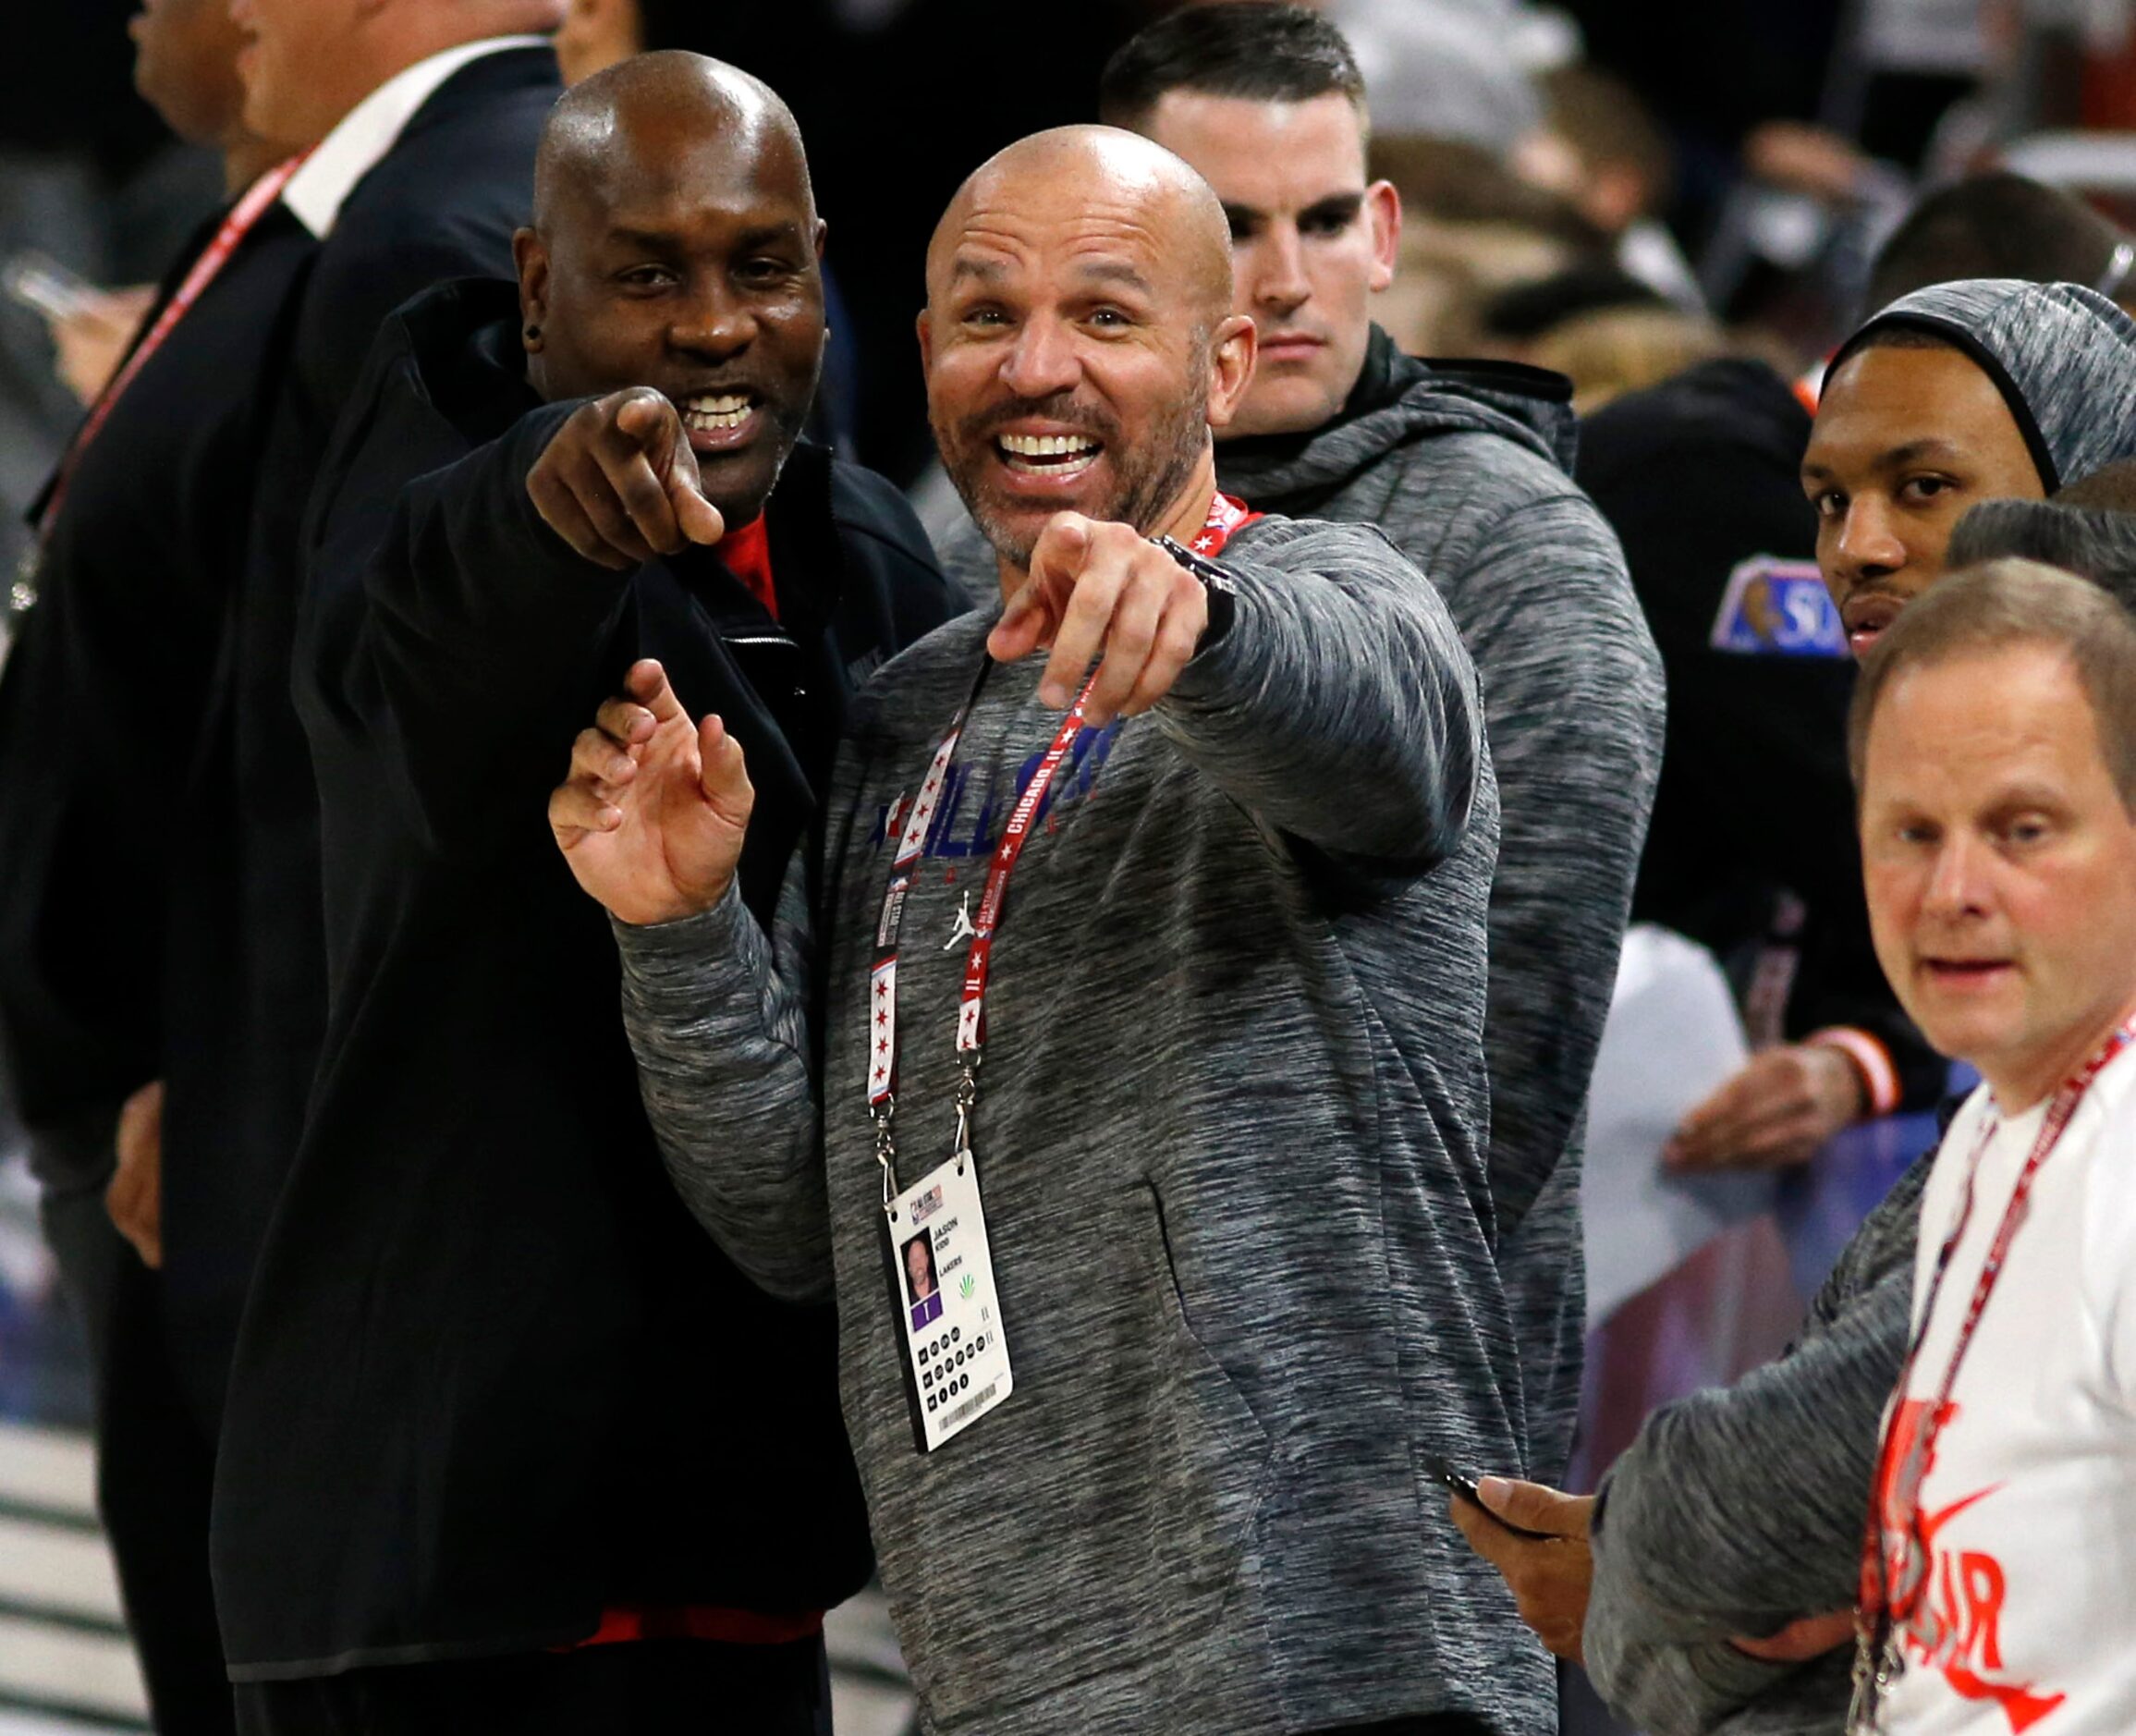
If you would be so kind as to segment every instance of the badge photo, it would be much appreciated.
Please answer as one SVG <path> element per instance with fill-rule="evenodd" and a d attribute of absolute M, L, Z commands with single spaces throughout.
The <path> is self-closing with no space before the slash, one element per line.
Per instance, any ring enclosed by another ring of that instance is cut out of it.
<path fill-rule="evenodd" d="M 999 1405 L 1013 1392 L 1013 1380 L 995 1285 L 974 1159 L 968 1153 L 953 1158 L 891 1200 L 885 1215 L 885 1249 L 890 1287 L 905 1363 L 905 1382 L 918 1449 L 931 1452 Z"/>

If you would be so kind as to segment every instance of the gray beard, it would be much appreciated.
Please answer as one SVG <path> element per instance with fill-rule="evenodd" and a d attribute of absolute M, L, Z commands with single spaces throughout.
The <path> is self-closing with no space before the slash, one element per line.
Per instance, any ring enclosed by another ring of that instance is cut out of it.
<path fill-rule="evenodd" d="M 1090 516 L 1105 521 L 1128 523 L 1146 536 L 1156 529 L 1163 512 L 1173 502 L 1200 461 L 1209 436 L 1205 406 L 1184 402 L 1171 408 L 1153 431 L 1145 450 L 1162 459 L 1123 468 L 1120 484 L 1113 496 L 1093 508 Z M 966 471 L 950 470 L 951 482 L 981 532 L 1000 560 L 1019 572 L 1028 572 L 1038 537 L 1019 531 L 992 515 L 975 476 L 989 459 L 982 453 Z"/>

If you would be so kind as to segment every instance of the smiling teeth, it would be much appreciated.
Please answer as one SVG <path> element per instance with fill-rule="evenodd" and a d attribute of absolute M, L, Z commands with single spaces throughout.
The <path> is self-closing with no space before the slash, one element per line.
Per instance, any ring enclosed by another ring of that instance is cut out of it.
<path fill-rule="evenodd" d="M 1024 435 L 1005 434 L 999 437 L 1000 444 L 1007 452 L 1018 457 L 1031 458 L 1079 456 L 1098 451 L 1098 442 L 1082 435 Z"/>
<path fill-rule="evenodd" d="M 753 407 L 751 399 L 746 395 L 735 394 L 700 395 L 686 400 L 681 407 L 686 424 L 690 430 L 709 432 L 738 427 L 747 420 Z"/>

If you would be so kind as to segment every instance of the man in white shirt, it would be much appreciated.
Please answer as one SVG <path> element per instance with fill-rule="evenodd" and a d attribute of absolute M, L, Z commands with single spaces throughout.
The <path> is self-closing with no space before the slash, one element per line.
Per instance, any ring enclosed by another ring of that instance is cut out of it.
<path fill-rule="evenodd" d="M 1909 606 L 1866 657 L 1850 730 L 1869 904 L 1878 956 L 1906 1009 L 1938 1050 L 1973 1064 L 1983 1078 L 1940 1147 L 1921 1210 L 1912 1339 L 1884 1436 L 1876 1480 L 1881 1547 L 1867 1553 L 1860 1610 L 1876 1730 L 1909 1732 L 2123 1732 L 2136 1727 L 2136 622 L 2091 584 L 2032 563 L 2007 560 L 1947 580 Z"/>

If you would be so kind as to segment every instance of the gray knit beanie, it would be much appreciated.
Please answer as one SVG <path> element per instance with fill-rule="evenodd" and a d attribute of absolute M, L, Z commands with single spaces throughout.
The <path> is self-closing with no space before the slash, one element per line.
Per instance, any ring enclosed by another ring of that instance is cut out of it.
<path fill-rule="evenodd" d="M 1876 331 L 1894 326 L 1912 327 L 1944 339 L 1976 362 L 1996 385 L 2023 434 L 2047 495 L 2114 461 L 2136 457 L 2136 319 L 2093 289 L 2069 283 L 2044 285 L 2012 279 L 1973 279 L 1932 286 L 1902 297 L 1868 319 L 1834 355 L 1827 378 Z"/>

